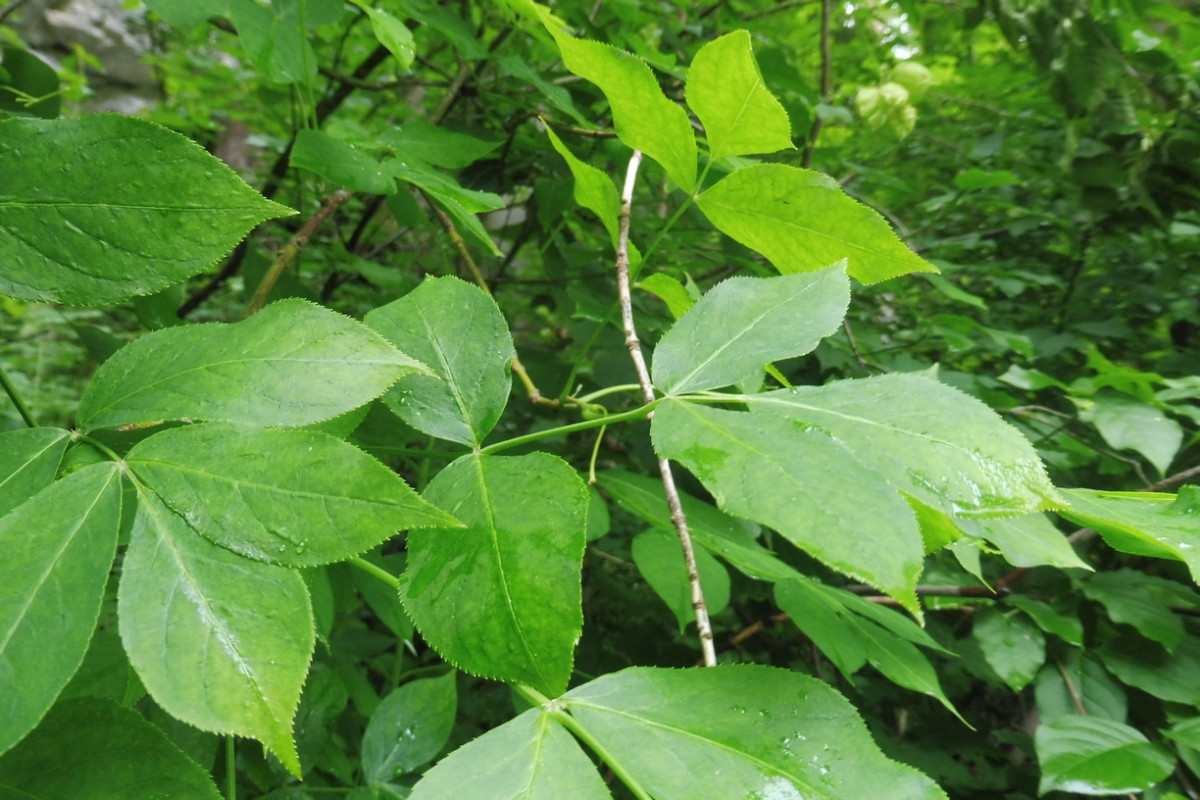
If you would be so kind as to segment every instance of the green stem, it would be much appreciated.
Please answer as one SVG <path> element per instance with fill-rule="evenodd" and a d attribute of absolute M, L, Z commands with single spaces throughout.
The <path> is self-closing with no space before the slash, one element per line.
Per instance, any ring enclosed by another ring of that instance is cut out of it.
<path fill-rule="evenodd" d="M 605 396 L 622 392 L 626 392 L 641 391 L 640 385 L 636 383 L 611 386 L 574 399 L 581 404 L 588 403 Z"/>
<path fill-rule="evenodd" d="M 226 800 L 236 800 L 236 768 L 235 745 L 235 738 L 232 734 L 225 737 L 226 741 Z"/>
<path fill-rule="evenodd" d="M 354 566 L 387 584 L 393 589 L 399 589 L 399 579 L 382 568 L 360 557 L 355 557 L 348 562 Z"/>
<path fill-rule="evenodd" d="M 13 403 L 22 419 L 24 420 L 28 427 L 38 427 L 37 423 L 21 398 L 14 385 L 5 371 L 0 364 L 0 385 Z"/>
<path fill-rule="evenodd" d="M 113 461 L 118 462 L 123 460 L 122 456 L 101 442 L 85 434 L 79 434 L 76 440 L 84 442 L 99 450 Z"/>
<path fill-rule="evenodd" d="M 482 448 L 478 452 L 482 454 L 491 454 L 514 447 L 556 436 L 563 435 L 616 423 L 644 419 L 651 413 L 659 401 L 656 400 L 631 411 L 608 415 L 600 418 L 567 425 L 535 432 L 492 444 Z"/>
<path fill-rule="evenodd" d="M 652 796 L 624 768 L 620 761 L 614 757 L 592 736 L 590 732 L 562 708 L 562 701 L 552 701 L 531 687 L 513 683 L 512 688 L 528 702 L 535 706 L 541 708 L 595 753 L 613 772 L 622 783 L 640 800 L 652 800 Z"/>

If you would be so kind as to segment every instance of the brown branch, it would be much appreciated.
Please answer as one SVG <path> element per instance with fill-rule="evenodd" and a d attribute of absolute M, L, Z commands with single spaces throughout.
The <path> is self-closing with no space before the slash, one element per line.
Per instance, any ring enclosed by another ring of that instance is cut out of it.
<path fill-rule="evenodd" d="M 635 150 L 630 158 L 621 199 L 616 265 L 619 300 L 626 345 L 635 367 L 644 402 L 651 403 L 655 400 L 654 390 L 634 324 L 630 283 L 629 242 L 633 192 L 643 153 Z M 673 523 L 679 539 L 684 558 L 705 666 L 716 666 L 716 656 L 711 625 L 699 577 L 694 550 L 685 514 L 669 460 L 659 457 L 658 465 Z"/>
<path fill-rule="evenodd" d="M 349 190 L 341 189 L 326 198 L 318 210 L 276 255 L 274 260 L 256 290 L 243 317 L 247 318 L 260 310 L 283 271 L 308 243 L 315 232 L 334 210 L 353 195 Z"/>

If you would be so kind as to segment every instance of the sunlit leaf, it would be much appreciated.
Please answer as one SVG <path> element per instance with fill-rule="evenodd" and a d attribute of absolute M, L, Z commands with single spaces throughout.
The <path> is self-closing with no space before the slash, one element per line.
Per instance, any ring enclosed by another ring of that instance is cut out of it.
<path fill-rule="evenodd" d="M 431 481 L 423 496 L 467 525 L 466 529 L 431 529 L 410 532 L 407 542 L 408 566 L 401 578 L 400 595 L 423 637 L 450 663 L 482 677 L 525 682 L 550 695 L 562 694 L 572 671 L 575 644 L 582 629 L 581 571 L 589 493 L 575 471 L 554 456 L 537 453 L 511 457 L 468 455 L 450 464 Z"/>
<path fill-rule="evenodd" d="M 82 662 L 97 619 L 116 546 L 121 510 L 120 476 L 116 465 L 110 462 L 86 467 L 36 493 L 0 520 L 0 641 L 0 752 L 9 749 L 34 727 Z"/>
<path fill-rule="evenodd" d="M 397 350 L 378 334 L 348 317 L 300 300 L 286 300 L 270 304 L 248 320 L 232 324 L 207 324 L 165 329 L 148 334 L 117 352 L 99 368 L 81 398 L 77 419 L 81 428 L 96 428 L 183 418 L 265 425 L 302 425 L 322 421 L 358 407 L 380 395 L 402 375 L 428 369 Z"/>
<path fill-rule="evenodd" d="M 73 305 L 103 305 L 163 289 L 210 267 L 259 223 L 293 212 L 262 197 L 196 143 L 153 123 L 112 113 L 59 120 L 42 120 L 20 117 L 0 118 L 0 174 L 5 175 L 0 194 L 0 293 L 24 299 L 62 302 Z"/>
<path fill-rule="evenodd" d="M 292 735 L 292 724 L 315 642 L 308 590 L 296 571 L 249 560 L 204 539 L 151 492 L 139 492 L 139 506 L 123 568 L 118 597 L 121 636 L 134 668 L 157 703 L 171 715 L 202 730 L 258 738 L 297 778 L 302 774 Z"/>

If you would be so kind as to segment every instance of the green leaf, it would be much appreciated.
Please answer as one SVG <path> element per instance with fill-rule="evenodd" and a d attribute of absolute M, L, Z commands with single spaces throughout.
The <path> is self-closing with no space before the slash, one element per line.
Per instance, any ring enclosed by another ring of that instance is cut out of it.
<path fill-rule="evenodd" d="M 380 395 L 403 374 L 428 371 L 425 366 L 397 351 L 381 336 L 348 317 L 301 300 L 286 300 L 271 304 L 246 321 L 230 324 L 211 323 L 155 331 L 123 348 L 102 364 L 85 390 L 76 416 L 79 426 L 88 429 L 183 418 L 251 424 L 300 426 L 328 419 L 358 407 Z"/>
<path fill-rule="evenodd" d="M 889 760 L 881 754 L 852 705 L 824 682 L 792 672 L 764 666 L 724 665 L 709 669 L 687 670 L 633 668 L 602 677 L 573 690 L 562 699 L 566 709 L 591 739 L 643 789 L 643 795 L 663 800 L 688 800 L 697 797 L 697 781 L 703 780 L 702 796 L 717 798 L 857 798 L 886 797 L 892 800 L 945 798 L 935 784 L 912 768 Z"/>
<path fill-rule="evenodd" d="M 1008 518 L 981 520 L 982 536 L 998 548 L 1009 563 L 1016 567 L 1028 567 L 1047 565 L 1063 568 L 1077 568 L 1091 570 L 1091 566 L 1082 560 L 1074 550 L 1066 535 L 1056 528 L 1044 514 L 1028 514 L 1021 516 Z"/>
<path fill-rule="evenodd" d="M 270 81 L 285 84 L 298 83 L 313 84 L 317 76 L 317 58 L 297 20 L 289 19 L 277 11 L 254 0 L 229 0 L 229 16 L 236 28 L 246 53 L 256 66 Z"/>
<path fill-rule="evenodd" d="M 705 129 L 711 158 L 715 160 L 723 157 L 773 152 L 792 148 L 790 123 L 785 109 L 765 86 L 753 55 L 750 33 L 739 29 L 709 42 L 697 53 L 687 73 L 686 94 L 687 103 L 696 113 Z"/>
<path fill-rule="evenodd" d="M 413 531 L 408 536 L 408 567 L 400 579 L 402 600 L 424 638 L 450 663 L 482 677 L 529 683 L 545 694 L 556 696 L 565 690 L 572 668 L 574 648 L 582 629 L 581 578 L 588 500 L 586 486 L 571 468 L 555 456 L 537 453 L 512 457 L 464 456 L 444 469 L 429 483 L 424 496 L 466 524 L 466 530 L 444 529 Z"/>
<path fill-rule="evenodd" d="M 868 642 L 857 630 L 857 626 L 874 624 L 868 621 L 855 619 L 849 611 L 832 597 L 816 590 L 811 581 L 798 577 L 792 580 L 778 581 L 774 588 L 776 602 L 780 609 L 789 615 L 793 622 L 834 665 L 852 685 L 852 675 L 866 664 L 866 649 Z"/>
<path fill-rule="evenodd" d="M 363 771 L 367 781 L 374 783 L 387 782 L 399 775 L 414 771 L 430 761 L 442 750 L 451 735 L 457 708 L 456 673 L 452 671 L 440 677 L 413 680 L 401 686 L 386 696 L 372 714 L 364 735 L 362 745 Z"/>
<path fill-rule="evenodd" d="M 1127 713 L 1127 701 L 1124 687 L 1106 671 L 1102 665 L 1093 657 L 1073 648 L 1068 650 L 1053 663 L 1047 663 L 1037 675 L 1034 685 L 1038 716 L 1045 722 L 1058 716 L 1080 714 L 1076 702 L 1081 702 L 1087 715 L 1123 721 Z M 1064 672 L 1070 683 L 1064 679 Z"/>
<path fill-rule="evenodd" d="M 1184 626 L 1182 620 L 1169 606 L 1170 599 L 1157 597 L 1149 588 L 1155 577 L 1135 570 L 1123 569 L 1111 572 L 1097 574 L 1080 584 L 1083 594 L 1090 599 L 1103 605 L 1112 621 L 1132 626 L 1139 634 L 1162 644 L 1168 652 L 1174 651 L 1184 637 Z"/>
<path fill-rule="evenodd" d="M 679 540 L 675 532 L 652 528 L 636 536 L 632 543 L 632 557 L 639 571 L 653 590 L 669 607 L 678 621 L 681 635 L 685 631 L 687 624 L 695 621 L 695 609 L 692 601 L 691 588 Z M 727 607 L 730 597 L 730 580 L 725 568 L 704 549 L 695 549 L 697 568 L 709 616 L 718 614 Z"/>
<path fill-rule="evenodd" d="M 1170 653 L 1137 634 L 1125 629 L 1120 638 L 1094 651 L 1108 671 L 1125 683 L 1166 701 L 1196 706 L 1200 706 L 1200 686 L 1194 677 L 1200 673 L 1200 638 L 1190 634 L 1185 636 L 1174 652 Z"/>
<path fill-rule="evenodd" d="M 696 302 L 689 294 L 686 287 L 678 280 L 663 273 L 654 273 L 642 279 L 636 284 L 637 288 L 641 289 L 655 295 L 665 302 L 673 318 L 678 320 Z"/>
<path fill-rule="evenodd" d="M 806 354 L 840 325 L 849 303 L 850 286 L 841 263 L 815 273 L 759 278 L 731 278 L 710 289 L 661 339 L 654 351 L 652 375 L 655 385 L 667 394 L 679 394 L 731 385 L 746 376 L 748 370 L 779 360 Z"/>
<path fill-rule="evenodd" d="M 618 244 L 620 200 L 617 190 L 612 181 L 604 172 L 578 159 L 573 154 L 548 125 L 545 130 L 553 147 L 566 161 L 574 180 L 573 196 L 577 204 L 593 212 L 598 218 L 609 235 L 611 242 L 615 249 Z"/>
<path fill-rule="evenodd" d="M 376 9 L 363 0 L 350 0 L 367 14 L 375 37 L 383 45 L 395 56 L 405 70 L 410 69 L 415 58 L 415 45 L 412 33 L 401 21 L 385 11 Z"/>
<path fill-rule="evenodd" d="M 1142 492 L 1111 492 L 1080 489 L 1061 490 L 1071 507 L 1056 511 L 1060 515 L 1078 524 L 1095 529 L 1112 548 L 1130 554 L 1177 560 L 1186 563 L 1194 580 L 1200 581 L 1200 509 L 1195 505 L 1200 496 L 1200 487 L 1182 486 L 1178 497 L 1169 494 Z"/>
<path fill-rule="evenodd" d="M 493 255 L 499 257 L 504 255 L 491 237 L 476 214 L 456 200 L 449 196 L 427 189 L 425 193 L 439 206 L 458 224 L 459 230 L 463 232 L 464 238 L 471 239 L 482 245 Z"/>
<path fill-rule="evenodd" d="M 1139 792 L 1150 788 L 1168 776 L 1174 767 L 1175 758 L 1162 747 L 1152 743 L 1136 729 L 1115 720 L 1089 716 L 1061 716 L 1039 726 L 1035 736 L 1035 746 L 1042 774 L 1039 786 L 1039 795 L 1051 791 L 1061 791 L 1082 795 L 1109 795 Z"/>
<path fill-rule="evenodd" d="M 1030 617 L 1043 631 L 1053 634 L 1067 642 L 1082 647 L 1084 642 L 1082 623 L 1077 615 L 1060 613 L 1047 603 L 1022 595 L 1013 594 L 1005 598 L 1004 603 L 1020 610 Z"/>
<path fill-rule="evenodd" d="M 410 800 L 445 800 L 451 798 L 503 797 L 507 800 L 549 800 L 556 798 L 575 800 L 608 800 L 611 796 L 595 767 L 576 742 L 549 714 L 539 709 L 531 709 L 512 720 L 483 734 L 445 758 L 423 776 L 413 789 Z"/>
<path fill-rule="evenodd" d="M 55 69 L 29 50 L 9 45 L 2 48 L 2 65 L 0 75 L 0 112 L 53 119 L 59 116 L 61 105 L 60 81 Z M 37 99 L 37 102 L 27 103 L 28 99 Z"/>
<path fill-rule="evenodd" d="M 406 296 L 369 312 L 364 321 L 405 352 L 430 365 L 437 375 L 412 374 L 401 378 L 383 399 L 390 409 L 414 428 L 440 438 L 475 447 L 480 445 L 502 415 L 512 388 L 509 367 L 515 348 L 506 323 L 495 301 L 480 289 L 454 277 L 428 279 Z"/>
<path fill-rule="evenodd" d="M 372 156 L 319 130 L 305 129 L 297 133 L 289 158 L 292 167 L 310 171 L 338 186 L 349 190 L 374 194 L 392 194 L 397 190 L 394 179 L 382 171 L 380 163 Z"/>
<path fill-rule="evenodd" d="M 464 168 L 488 156 L 500 146 L 501 140 L 485 140 L 436 126 L 423 117 L 418 116 L 397 127 L 391 128 L 379 137 L 379 142 L 391 149 L 400 159 L 411 159 L 431 165 L 453 170 Z"/>
<path fill-rule="evenodd" d="M 1124 395 L 1103 393 L 1094 398 L 1092 420 L 1107 443 L 1115 449 L 1131 449 L 1143 455 L 1164 476 L 1183 442 L 1183 431 L 1180 425 L 1157 408 Z"/>
<path fill-rule="evenodd" d="M 596 85 L 605 94 L 611 108 L 614 128 L 623 143 L 657 161 L 679 188 L 690 193 L 695 187 L 697 175 L 697 149 L 690 122 L 683 108 L 666 97 L 651 70 L 642 59 L 604 43 L 576 39 L 565 33 L 559 21 L 544 6 L 533 4 L 543 24 L 559 46 L 565 64 L 570 71 Z"/>
<path fill-rule="evenodd" d="M 220 800 L 221 796 L 208 773 L 177 748 L 164 732 L 135 711 L 98 698 L 79 698 L 56 705 L 37 729 L 17 747 L 0 758 L 0 794 L 6 798 L 70 798 L 74 800 L 111 800 L 115 798 L 169 798 L 173 800 Z"/>
<path fill-rule="evenodd" d="M 249 428 L 207 423 L 164 431 L 141 441 L 125 458 L 135 474 L 189 525 L 210 540 L 250 559 L 293 566 L 310 566 L 344 560 L 360 554 L 404 529 L 435 526 L 453 527 L 456 520 L 420 498 L 398 475 L 359 449 L 328 435 L 310 431 Z"/>
<path fill-rule="evenodd" d="M 44 488 L 0 519 L 0 586 L 0 726 L 0 752 L 6 751 L 34 728 L 82 662 L 99 615 L 104 589 L 115 553 L 121 512 L 121 492 L 118 467 L 110 462 L 86 467 Z"/>
<path fill-rule="evenodd" d="M 203 730 L 256 738 L 278 757 L 288 770 L 299 779 L 301 771 L 292 736 L 292 724 L 315 642 L 308 590 L 298 572 L 245 559 L 203 538 L 152 493 L 139 491 L 139 506 L 123 568 L 118 596 L 121 637 L 132 664 L 155 701 L 174 717 Z"/>
<path fill-rule="evenodd" d="M 998 517 L 1056 508 L 1062 503 L 1029 441 L 979 401 L 939 382 L 915 375 L 891 374 L 837 382 L 818 387 L 802 387 L 743 397 L 752 410 L 767 411 L 820 428 L 840 442 L 854 457 L 886 476 L 896 488 L 945 513 L 966 517 Z"/>
<path fill-rule="evenodd" d="M 1041 631 L 1027 618 L 1014 612 L 1005 613 L 997 608 L 987 608 L 980 612 L 974 623 L 972 634 L 978 641 L 985 660 L 1002 680 L 1014 691 L 1019 691 L 1032 681 L 1046 659 L 1045 639 Z"/>
<path fill-rule="evenodd" d="M 169 25 L 181 31 L 187 31 L 205 22 L 210 18 L 228 15 L 229 0 L 189 0 L 185 3 L 178 0 L 145 0 L 145 5 Z"/>
<path fill-rule="evenodd" d="M 69 442 L 70 432 L 62 429 L 41 427 L 21 429 L 0 433 L 0 517 L 49 485 L 56 475 Z"/>
<path fill-rule="evenodd" d="M 0 120 L 0 173 L 6 177 L 0 191 L 0 293 L 28 300 L 54 301 L 74 305 L 103 305 L 163 289 L 208 268 L 262 221 L 292 214 L 290 210 L 260 196 L 227 167 L 190 140 L 150 122 L 112 114 L 49 121 L 15 117 Z"/>
<path fill-rule="evenodd" d="M 768 550 L 758 543 L 743 523 L 719 511 L 709 504 L 680 491 L 680 498 L 694 544 L 720 557 L 749 577 L 771 581 L 789 578 L 797 574 L 793 569 L 779 560 Z M 597 473 L 598 484 L 625 510 L 652 524 L 668 529 L 671 525 L 670 514 L 661 481 L 621 470 L 605 470 Z"/>
<path fill-rule="evenodd" d="M 833 179 L 823 174 L 780 164 L 765 164 L 744 168 L 727 176 L 697 197 L 697 205 L 721 232 L 764 255 L 781 273 L 812 272 L 846 258 L 848 274 L 866 285 L 912 272 L 937 272 L 936 268 L 913 253 L 898 239 L 882 216 L 846 196 Z"/>
<path fill-rule="evenodd" d="M 914 590 L 923 563 L 922 540 L 911 508 L 880 474 L 851 457 L 839 442 L 822 431 L 774 415 L 731 412 L 668 399 L 657 407 L 652 424 L 653 443 L 659 455 L 679 461 L 699 478 L 723 510 L 769 525 L 828 566 L 883 589 L 916 615 L 920 613 Z"/>

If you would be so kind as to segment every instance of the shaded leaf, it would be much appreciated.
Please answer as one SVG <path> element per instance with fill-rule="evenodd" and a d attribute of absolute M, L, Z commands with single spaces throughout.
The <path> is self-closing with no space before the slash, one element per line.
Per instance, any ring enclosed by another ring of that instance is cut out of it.
<path fill-rule="evenodd" d="M 760 544 L 741 522 L 723 513 L 705 502 L 680 491 L 680 499 L 687 518 L 693 543 L 720 557 L 747 576 L 764 580 L 786 579 L 798 574 Z M 597 473 L 598 484 L 624 509 L 650 523 L 666 528 L 671 526 L 670 512 L 660 481 L 623 470 L 605 470 Z"/>
<path fill-rule="evenodd" d="M 728 386 L 744 378 L 749 370 L 785 358 L 805 355 L 840 325 L 849 302 L 850 288 L 842 265 L 838 264 L 815 273 L 765 278 L 733 278 L 720 283 L 704 295 L 663 336 L 654 350 L 652 375 L 655 385 L 669 395 Z"/>
<path fill-rule="evenodd" d="M 408 528 L 456 525 L 454 519 L 416 494 L 398 475 L 362 451 L 333 437 L 313 431 L 248 428 L 213 423 L 167 430 L 146 439 L 131 450 L 126 459 L 136 475 L 193 528 L 212 541 L 248 558 L 293 566 L 308 566 L 344 560 L 357 555 Z"/>
<path fill-rule="evenodd" d="M 1093 575 L 1079 586 L 1086 597 L 1103 605 L 1112 621 L 1132 626 L 1141 635 L 1160 643 L 1170 652 L 1178 646 L 1184 635 L 1184 626 L 1182 620 L 1169 606 L 1170 599 L 1159 597 L 1149 590 L 1151 582 L 1156 580 L 1155 576 L 1147 575 L 1135 570 L 1125 569 Z"/>
<path fill-rule="evenodd" d="M 302 773 L 292 737 L 292 725 L 315 640 L 308 591 L 300 575 L 292 570 L 245 559 L 204 539 L 151 492 L 139 492 L 139 506 L 126 556 L 118 594 L 120 633 L 131 663 L 155 701 L 171 715 L 202 730 L 258 738 L 294 776 Z"/>
<path fill-rule="evenodd" d="M 1039 794 L 1055 790 L 1084 795 L 1108 795 L 1139 792 L 1150 788 L 1168 776 L 1174 767 L 1174 757 L 1162 747 L 1152 743 L 1136 729 L 1115 720 L 1089 716 L 1061 716 L 1039 726 L 1035 736 L 1035 746 L 1042 774 L 1039 786 Z"/>
<path fill-rule="evenodd" d="M 247 54 L 261 72 L 271 81 L 284 84 L 297 83 L 313 84 L 317 76 L 317 57 L 297 20 L 290 19 L 275 9 L 252 0 L 229 0 L 228 16 L 234 24 Z"/>
<path fill-rule="evenodd" d="M 368 312 L 365 322 L 407 353 L 429 365 L 437 375 L 413 374 L 402 377 L 383 398 L 388 407 L 406 422 L 424 433 L 471 446 L 479 446 L 502 415 L 512 388 L 509 367 L 515 348 L 505 320 L 494 300 L 478 288 L 454 277 L 428 279 L 406 296 Z"/>
<path fill-rule="evenodd" d="M 328 419 L 358 407 L 380 395 L 403 374 L 428 371 L 425 366 L 397 351 L 386 340 L 357 321 L 299 299 L 274 302 L 246 321 L 230 324 L 211 323 L 154 331 L 123 348 L 102 364 L 85 390 L 77 414 L 78 425 L 88 429 L 183 418 L 265 425 L 304 425 Z"/>
<path fill-rule="evenodd" d="M 1050 604 L 1022 595 L 1013 594 L 1004 599 L 1005 604 L 1017 608 L 1027 615 L 1044 631 L 1055 635 L 1067 642 L 1079 646 L 1083 646 L 1083 627 L 1078 615 L 1058 613 Z"/>
<path fill-rule="evenodd" d="M 85 467 L 35 494 L 0 520 L 0 628 L 0 752 L 7 750 L 32 730 L 82 663 L 98 618 L 105 587 L 115 553 L 121 510 L 121 493 L 118 468 L 110 462 Z"/>
<path fill-rule="evenodd" d="M 0 173 L 6 177 L 0 192 L 0 293 L 28 300 L 56 301 L 72 305 L 102 305 L 165 288 L 208 268 L 261 222 L 293 213 L 288 209 L 262 197 L 198 144 L 153 123 L 113 113 L 60 120 L 43 120 L 13 117 L 0 120 Z"/>
<path fill-rule="evenodd" d="M 633 668 L 602 677 L 570 691 L 562 700 L 571 716 L 643 789 L 646 795 L 665 800 L 695 799 L 698 780 L 702 780 L 706 797 L 855 798 L 886 797 L 895 800 L 946 797 L 935 784 L 916 770 L 883 757 L 852 705 L 821 680 L 766 666 L 724 665 L 700 670 Z"/>
<path fill-rule="evenodd" d="M 1183 442 L 1183 428 L 1157 408 L 1122 394 L 1102 393 L 1094 398 L 1092 420 L 1107 443 L 1115 449 L 1131 449 L 1143 455 L 1164 476 Z"/>
<path fill-rule="evenodd" d="M 653 590 L 669 607 L 678 621 L 681 634 L 685 631 L 687 624 L 695 621 L 695 610 L 692 601 L 691 588 L 678 536 L 672 531 L 652 529 L 636 536 L 632 543 L 632 557 L 639 571 Z M 723 566 L 704 549 L 695 549 L 695 560 L 709 616 L 718 614 L 728 606 L 730 596 L 730 583 L 728 574 Z"/>
<path fill-rule="evenodd" d="M 1080 714 L 1076 702 L 1080 702 L 1088 715 L 1124 721 L 1127 713 L 1127 703 L 1124 687 L 1106 671 L 1094 657 L 1082 654 L 1079 649 L 1069 649 L 1053 663 L 1047 663 L 1039 672 L 1034 683 L 1038 715 L 1045 722 L 1058 716 Z M 1064 672 L 1070 680 L 1069 686 L 1064 678 Z"/>
<path fill-rule="evenodd" d="M 408 535 L 408 567 L 400 579 L 400 595 L 421 634 L 448 662 L 482 677 L 529 683 L 545 694 L 556 696 L 564 691 L 571 672 L 575 643 L 582 629 L 580 572 L 584 547 L 588 497 L 586 486 L 566 463 L 548 454 L 536 453 L 514 457 L 464 456 L 444 469 L 429 484 L 423 496 L 467 525 L 466 530 L 436 529 L 413 531 Z"/>
<path fill-rule="evenodd" d="M 773 152 L 792 148 L 790 123 L 785 109 L 765 86 L 753 55 L 750 34 L 745 30 L 738 30 L 708 42 L 697 53 L 688 71 L 686 86 L 686 102 L 696 113 L 705 129 L 711 158 Z"/>
<path fill-rule="evenodd" d="M 1106 669 L 1124 683 L 1164 700 L 1196 706 L 1200 704 L 1200 686 L 1194 677 L 1200 673 L 1200 638 L 1190 634 L 1185 636 L 1172 654 L 1137 634 L 1125 629 L 1121 637 L 1094 650 Z"/>
<path fill-rule="evenodd" d="M 971 634 L 979 641 L 981 651 L 986 661 L 1001 679 L 1014 691 L 1019 691 L 1033 680 L 1046 658 L 1045 640 L 1041 631 L 1027 617 L 1011 612 L 1007 613 L 995 608 L 986 608 L 977 615 Z"/>
<path fill-rule="evenodd" d="M 384 173 L 377 159 L 345 142 L 339 140 L 322 131 L 314 129 L 303 129 L 297 133 L 289 158 L 292 167 L 310 171 L 339 187 L 355 191 L 377 194 L 393 194 L 396 190 L 395 180 L 389 175 Z"/>
<path fill-rule="evenodd" d="M 539 709 L 531 709 L 512 720 L 479 736 L 445 758 L 423 776 L 413 789 L 410 800 L 444 800 L 448 798 L 501 797 L 511 800 L 552 800 L 560 798 L 575 800 L 607 800 L 611 796 L 594 765 L 573 738 L 548 714 Z"/>
<path fill-rule="evenodd" d="M 781 273 L 812 272 L 846 258 L 848 274 L 866 285 L 911 272 L 934 272 L 938 271 L 903 244 L 880 215 L 846 196 L 832 178 L 820 173 L 779 164 L 765 164 L 744 168 L 723 178 L 697 197 L 697 204 L 712 223 L 725 234 L 765 256 Z"/>
<path fill-rule="evenodd" d="M 0 518 L 50 484 L 56 475 L 69 442 L 70 431 L 56 428 L 39 427 L 19 429 L 0 433 Z"/>
<path fill-rule="evenodd" d="M 38 798 L 44 800 L 111 800 L 115 798 L 169 798 L 173 800 L 220 800 L 221 795 L 207 772 L 181 752 L 163 731 L 135 711 L 98 698 L 80 698 L 57 704 L 34 733 L 0 759 L 0 794 L 7 798 Z"/>
<path fill-rule="evenodd" d="M 1016 567 L 1028 567 L 1047 565 L 1063 568 L 1079 568 L 1091 571 L 1091 567 L 1078 556 L 1065 534 L 1057 529 L 1044 514 L 1027 514 L 1018 517 L 978 520 L 982 530 L 981 535 L 998 548 L 1009 563 Z"/>
<path fill-rule="evenodd" d="M 436 126 L 423 117 L 418 116 L 398 126 L 391 128 L 379 137 L 379 141 L 388 147 L 401 158 L 414 159 L 423 163 L 452 170 L 464 168 L 488 156 L 500 146 L 501 141 L 482 139 Z"/>
<path fill-rule="evenodd" d="M 669 400 L 658 406 L 651 426 L 656 452 L 683 464 L 701 480 L 723 510 L 769 525 L 828 566 L 883 589 L 915 614 L 920 614 L 914 590 L 924 560 L 921 539 L 911 508 L 880 474 L 851 457 L 840 443 L 822 431 L 774 415 L 733 412 Z"/>
<path fill-rule="evenodd" d="M 439 753 L 449 739 L 454 723 L 457 707 L 456 673 L 452 671 L 440 677 L 413 680 L 396 689 L 383 699 L 372 715 L 363 737 L 362 750 L 363 772 L 370 783 L 386 782 L 401 774 L 414 771 L 430 761 Z"/>

